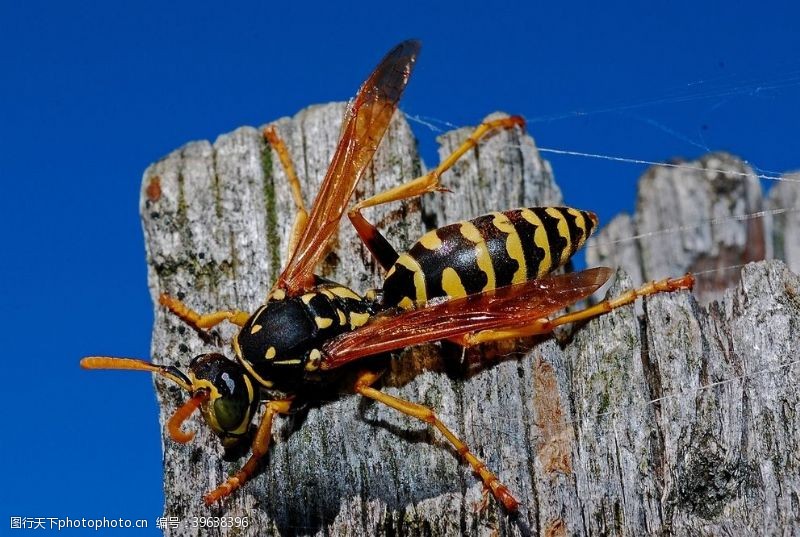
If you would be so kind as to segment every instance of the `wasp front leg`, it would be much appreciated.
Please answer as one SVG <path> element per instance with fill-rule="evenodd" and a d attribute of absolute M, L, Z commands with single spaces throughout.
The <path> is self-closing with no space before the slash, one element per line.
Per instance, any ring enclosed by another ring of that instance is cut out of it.
<path fill-rule="evenodd" d="M 380 376 L 374 372 L 362 372 L 356 382 L 355 391 L 363 396 L 384 404 L 402 413 L 420 420 L 437 428 L 453 446 L 458 454 L 471 466 L 473 470 L 481 479 L 485 486 L 506 509 L 511 512 L 516 511 L 519 505 L 507 487 L 500 482 L 496 475 L 489 470 L 484 463 L 471 452 L 468 446 L 440 421 L 433 410 L 427 407 L 383 393 L 371 386 Z"/>
<path fill-rule="evenodd" d="M 277 414 L 286 414 L 290 412 L 292 400 L 280 400 L 268 401 L 265 406 L 265 411 L 252 445 L 250 458 L 236 474 L 228 479 L 221 485 L 204 496 L 205 504 L 210 505 L 228 496 L 241 487 L 251 478 L 258 469 L 261 459 L 267 454 L 271 439 L 273 418 Z"/>
<path fill-rule="evenodd" d="M 175 315 L 192 328 L 199 332 L 203 332 L 227 320 L 240 327 L 244 325 L 249 317 L 249 313 L 238 310 L 221 310 L 205 314 L 201 314 L 191 309 L 178 299 L 169 295 L 162 293 L 159 297 L 159 303 Z"/>
<path fill-rule="evenodd" d="M 524 128 L 524 119 L 519 116 L 511 116 L 484 122 L 476 128 L 464 142 L 434 169 L 426 174 L 401 185 L 381 192 L 354 205 L 348 212 L 348 217 L 362 240 L 374 257 L 384 269 L 388 270 L 398 258 L 397 252 L 380 233 L 377 228 L 366 220 L 361 213 L 363 209 L 396 201 L 414 198 L 428 192 L 432 192 L 440 189 L 440 178 L 443 173 L 448 170 L 468 151 L 478 145 L 479 141 L 491 133 L 501 129 L 508 129 L 516 127 Z"/>

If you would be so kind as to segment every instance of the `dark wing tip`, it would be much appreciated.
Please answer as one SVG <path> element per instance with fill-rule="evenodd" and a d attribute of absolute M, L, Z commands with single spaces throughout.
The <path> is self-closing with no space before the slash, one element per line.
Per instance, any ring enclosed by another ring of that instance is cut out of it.
<path fill-rule="evenodd" d="M 359 93 L 365 94 L 359 100 L 367 100 L 374 98 L 396 105 L 408 81 L 420 50 L 421 44 L 419 40 L 408 40 L 402 42 L 389 51 L 372 74 L 365 82 Z"/>
<path fill-rule="evenodd" d="M 396 54 L 403 56 L 411 56 L 415 57 L 418 55 L 421 48 L 421 41 L 417 39 L 409 39 L 403 41 L 394 47 L 387 55 L 387 57 Z"/>

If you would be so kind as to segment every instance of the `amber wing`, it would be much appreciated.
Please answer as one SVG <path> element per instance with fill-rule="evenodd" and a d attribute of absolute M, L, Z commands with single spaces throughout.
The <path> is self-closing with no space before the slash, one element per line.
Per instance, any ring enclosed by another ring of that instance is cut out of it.
<path fill-rule="evenodd" d="M 346 112 L 340 140 L 326 175 L 312 207 L 306 228 L 283 272 L 274 286 L 285 290 L 289 296 L 300 294 L 314 285 L 313 272 L 324 253 L 325 247 L 337 228 L 359 179 L 370 162 L 387 128 L 408 80 L 420 48 L 419 41 L 404 41 L 389 52 L 362 86 Z"/>
<path fill-rule="evenodd" d="M 418 309 L 394 314 L 390 312 L 377 316 L 365 326 L 331 340 L 324 345 L 322 369 L 333 369 L 363 357 L 382 353 L 410 346 L 464 335 L 485 330 L 509 329 L 528 325 L 589 296 L 606 282 L 612 273 L 611 269 L 600 267 L 575 273 L 547 277 L 468 296 L 463 298 L 430 303 Z"/>

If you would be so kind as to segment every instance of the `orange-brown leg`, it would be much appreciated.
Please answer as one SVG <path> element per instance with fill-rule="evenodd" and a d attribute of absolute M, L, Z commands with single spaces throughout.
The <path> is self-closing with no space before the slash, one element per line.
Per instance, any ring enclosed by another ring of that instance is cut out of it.
<path fill-rule="evenodd" d="M 478 126 L 468 138 L 449 156 L 433 170 L 420 177 L 377 194 L 356 204 L 349 212 L 356 212 L 368 207 L 411 198 L 439 189 L 440 175 L 450 168 L 469 150 L 475 147 L 481 139 L 494 131 L 516 127 L 524 127 L 524 119 L 519 116 L 511 116 L 485 122 Z"/>
<path fill-rule="evenodd" d="M 224 483 L 204 496 L 205 504 L 210 505 L 228 496 L 236 490 L 242 487 L 253 475 L 258 470 L 261 459 L 267 454 L 270 442 L 273 419 L 276 414 L 285 414 L 290 411 L 292 400 L 275 400 L 266 402 L 265 411 L 252 445 L 250 458 L 238 472 Z"/>
<path fill-rule="evenodd" d="M 548 333 L 556 327 L 564 324 L 587 320 L 607 313 L 613 310 L 632 303 L 639 298 L 663 292 L 672 292 L 692 289 L 694 282 L 694 277 L 690 274 L 677 278 L 671 278 L 650 282 L 638 288 L 626 292 L 612 299 L 605 300 L 595 305 L 575 312 L 562 315 L 551 320 L 545 319 L 538 319 L 526 326 L 514 329 L 500 330 L 490 330 L 466 335 L 453 341 L 464 346 L 470 346 L 487 342 L 513 338 L 519 338 Z"/>
<path fill-rule="evenodd" d="M 428 423 L 438 429 L 453 446 L 461 457 L 471 466 L 473 470 L 482 480 L 484 484 L 509 512 L 518 510 L 518 502 L 512 495 L 507 487 L 500 482 L 496 475 L 489 470 L 469 449 L 467 445 L 452 433 L 438 418 L 430 408 L 389 395 L 371 387 L 380 375 L 372 372 L 362 372 L 356 382 L 355 391 L 363 396 L 384 404 L 402 413 Z"/>
<path fill-rule="evenodd" d="M 308 214 L 303 201 L 301 187 L 299 180 L 287 147 L 272 124 L 264 128 L 264 136 L 272 148 L 275 149 L 284 170 L 291 189 L 294 202 L 297 211 L 290 238 L 286 259 L 291 259 L 293 253 L 298 242 L 304 231 L 308 221 Z"/>
<path fill-rule="evenodd" d="M 163 293 L 159 297 L 159 303 L 190 326 L 199 331 L 203 331 L 211 328 L 226 320 L 243 327 L 249 317 L 249 313 L 238 310 L 222 310 L 205 314 L 200 314 L 191 309 L 178 299 Z"/>
<path fill-rule="evenodd" d="M 524 119 L 519 116 L 512 116 L 485 122 L 478 126 L 468 138 L 449 156 L 433 170 L 426 174 L 401 185 L 379 193 L 354 205 L 348 212 L 348 216 L 363 242 L 371 252 L 377 261 L 386 269 L 390 268 L 398 256 L 396 252 L 376 228 L 361 215 L 361 211 L 365 208 L 411 198 L 440 189 L 440 175 L 449 169 L 468 151 L 476 146 L 482 138 L 497 130 L 518 127 L 524 128 Z"/>

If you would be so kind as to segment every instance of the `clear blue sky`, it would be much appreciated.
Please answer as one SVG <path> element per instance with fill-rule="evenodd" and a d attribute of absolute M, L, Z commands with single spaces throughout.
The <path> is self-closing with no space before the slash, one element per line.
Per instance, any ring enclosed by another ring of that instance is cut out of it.
<path fill-rule="evenodd" d="M 259 125 L 312 104 L 349 98 L 383 53 L 400 40 L 413 36 L 423 40 L 423 52 L 401 108 L 407 112 L 459 125 L 474 124 L 494 109 L 525 115 L 539 146 L 654 160 L 700 155 L 706 149 L 734 151 L 765 171 L 800 169 L 800 39 L 796 24 L 800 15 L 796 2 L 703 2 L 523 2 L 506 5 L 495 2 L 372 2 L 345 7 L 336 2 L 271 2 L 222 4 L 217 2 L 5 2 L 0 3 L 0 163 L 3 261 L 0 265 L 5 425 L 0 450 L 4 488 L 0 489 L 0 527 L 8 528 L 9 516 L 145 518 L 153 525 L 162 508 L 160 433 L 152 384 L 145 374 L 96 375 L 77 369 L 80 356 L 95 353 L 148 357 L 152 309 L 147 289 L 143 242 L 137 210 L 140 179 L 145 166 L 191 139 L 212 139 L 241 125 Z M 597 211 L 603 220 L 633 207 L 640 166 L 548 154 L 568 203 Z M 435 161 L 434 132 L 417 125 L 426 162 Z"/>

